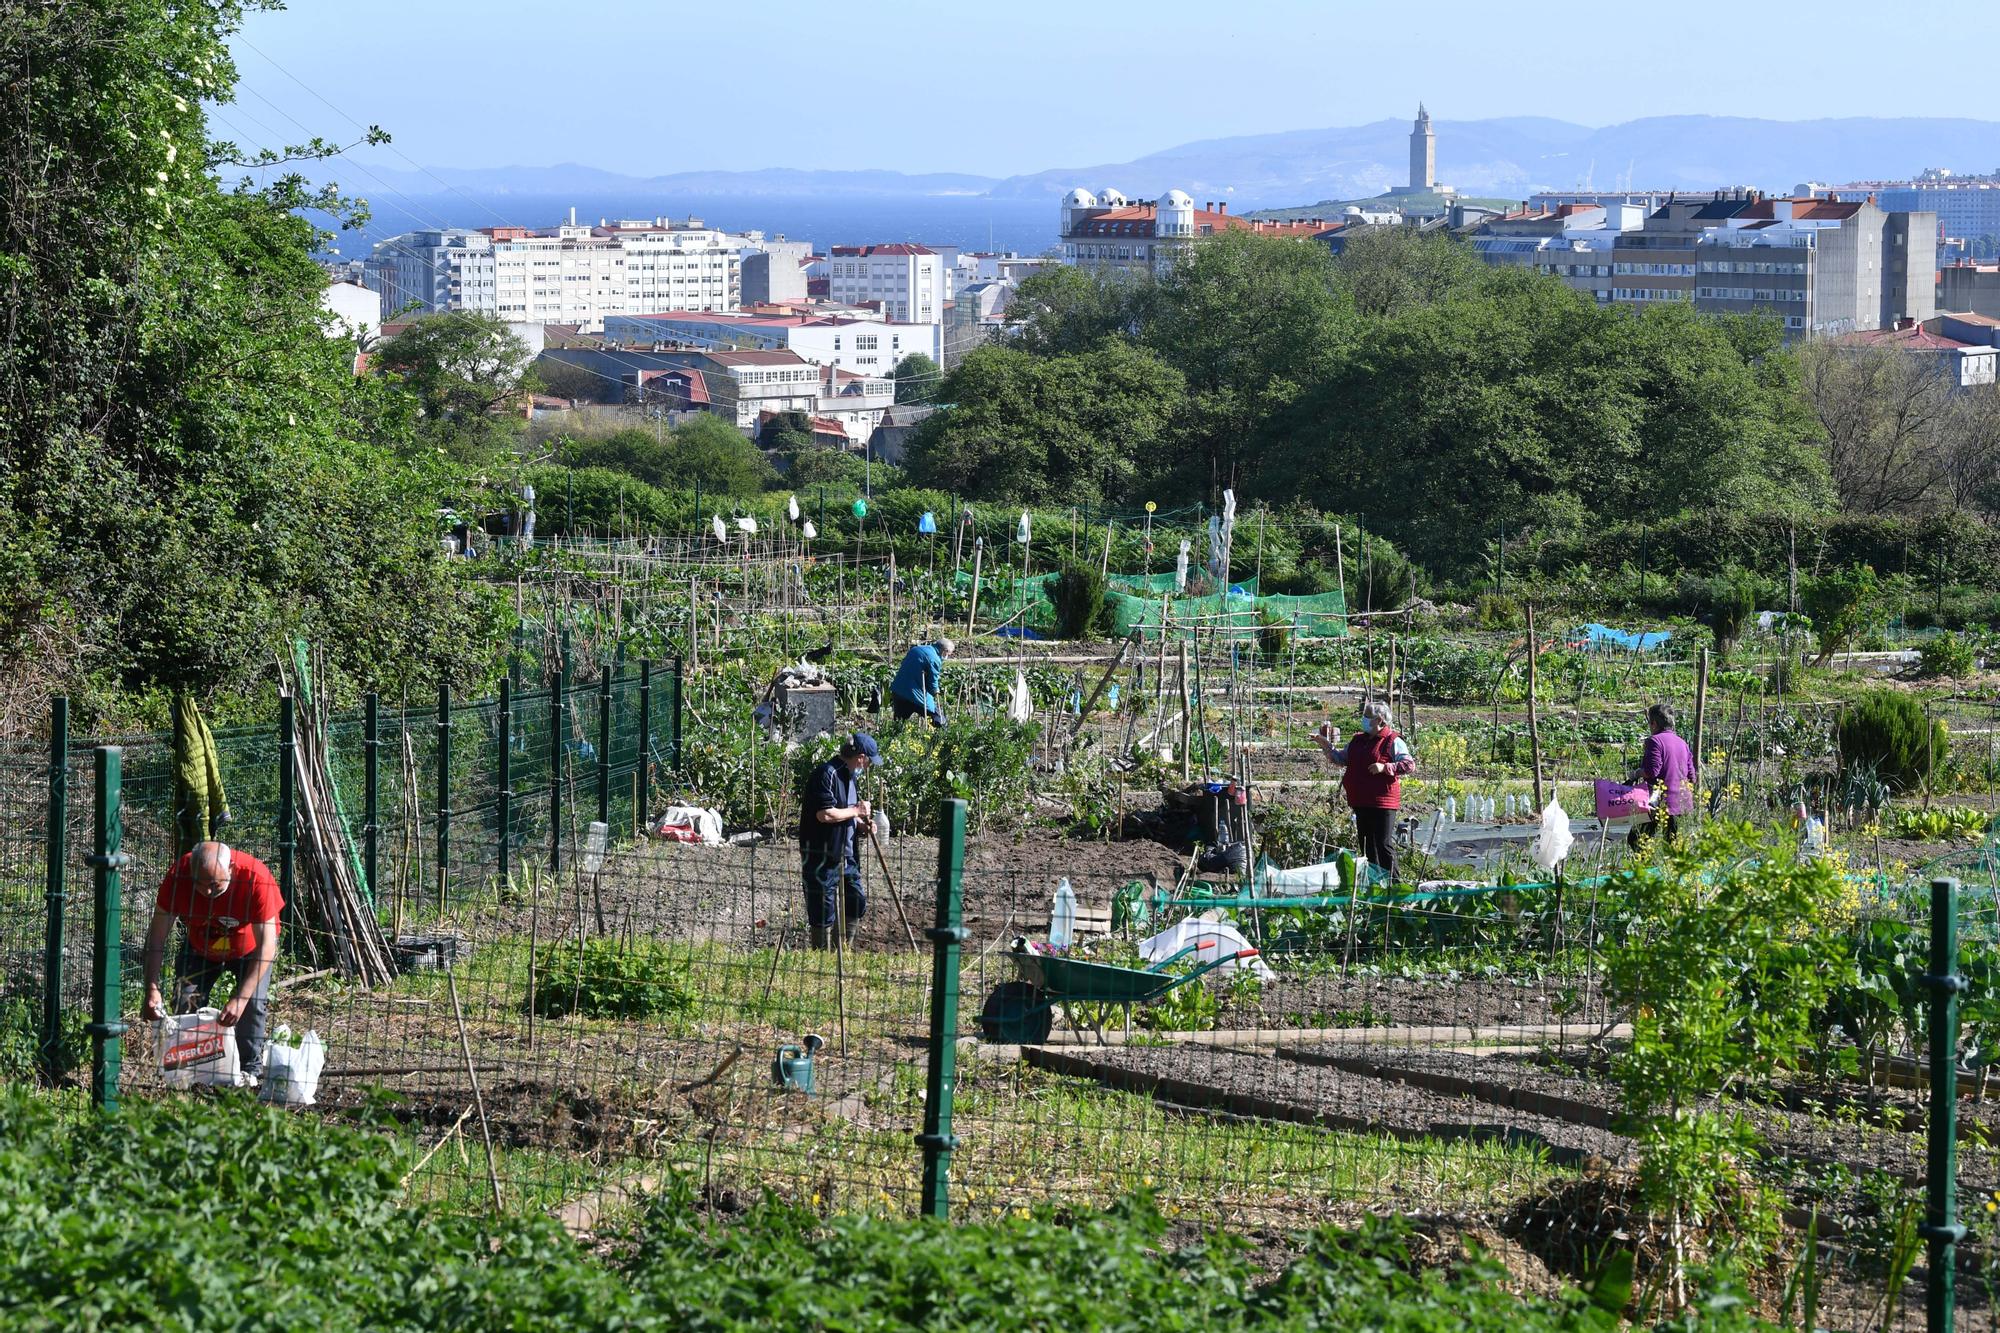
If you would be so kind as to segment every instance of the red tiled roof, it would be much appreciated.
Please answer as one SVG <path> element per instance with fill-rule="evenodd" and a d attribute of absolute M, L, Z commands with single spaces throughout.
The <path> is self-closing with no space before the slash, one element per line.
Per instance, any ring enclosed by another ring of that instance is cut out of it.
<path fill-rule="evenodd" d="M 1893 345 L 1912 350 L 1935 351 L 1949 351 L 1980 347 L 1928 331 L 1919 325 L 1909 328 L 1860 331 L 1841 336 L 1837 341 L 1855 345 Z"/>
<path fill-rule="evenodd" d="M 843 439 L 847 439 L 847 432 L 845 426 L 838 421 L 828 417 L 814 416 L 811 420 L 811 429 L 813 433 L 837 436 Z"/>
<path fill-rule="evenodd" d="M 831 251 L 831 255 L 843 257 L 860 257 L 877 255 L 898 256 L 911 256 L 930 255 L 936 252 L 920 244 L 910 243 L 894 243 L 882 245 L 850 246 L 834 246 Z"/>

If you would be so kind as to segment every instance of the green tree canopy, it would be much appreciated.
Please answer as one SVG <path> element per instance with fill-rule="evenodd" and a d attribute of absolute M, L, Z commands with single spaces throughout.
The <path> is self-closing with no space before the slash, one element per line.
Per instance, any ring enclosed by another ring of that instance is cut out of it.
<path fill-rule="evenodd" d="M 893 369 L 892 377 L 896 382 L 896 403 L 926 403 L 934 401 L 941 372 L 937 362 L 922 352 L 913 352 L 903 358 Z"/>
<path fill-rule="evenodd" d="M 421 316 L 380 348 L 374 359 L 375 368 L 414 395 L 420 418 L 420 439 L 462 461 L 480 462 L 509 447 L 520 432 L 520 417 L 503 414 L 522 393 L 535 391 L 540 383 L 529 373 L 530 349 L 497 315 L 471 311 L 454 311 Z"/>
<path fill-rule="evenodd" d="M 1137 459 L 1162 446 L 1186 391 L 1183 376 L 1150 351 L 1109 337 L 1090 350 L 1072 355 L 1043 357 L 1007 344 L 976 349 L 944 379 L 940 396 L 953 406 L 930 417 L 918 427 L 910 443 L 908 464 L 914 484 L 975 496 L 1002 496 L 1031 503 L 1084 500 L 1093 503 L 1126 494 L 1138 473 Z"/>
<path fill-rule="evenodd" d="M 338 676 L 392 689 L 429 680 L 440 664 L 453 674 L 481 671 L 491 597 L 467 595 L 439 554 L 433 513 L 455 483 L 432 462 L 399 460 L 413 417 L 407 398 L 381 381 L 354 379 L 351 342 L 325 335 L 320 299 L 327 280 L 311 259 L 323 239 L 296 209 L 346 209 L 337 192 L 309 188 L 284 162 L 328 155 L 339 146 L 316 142 L 255 154 L 209 140 L 203 107 L 230 101 L 237 77 L 227 42 L 242 14 L 234 0 L 194 0 L 173 6 L 76 1 L 12 6 L 0 28 L 0 103 L 14 132 L 0 138 L 0 269 L 9 314 L 0 343 L 0 696 L 67 687 L 87 714 L 122 690 L 180 686 L 204 695 L 255 688 L 290 635 L 307 634 L 326 646 Z M 263 182 L 222 183 L 245 167 L 265 168 Z"/>

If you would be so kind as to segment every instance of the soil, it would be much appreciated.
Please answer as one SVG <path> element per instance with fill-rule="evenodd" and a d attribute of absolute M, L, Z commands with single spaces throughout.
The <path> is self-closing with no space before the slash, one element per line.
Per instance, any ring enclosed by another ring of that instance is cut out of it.
<path fill-rule="evenodd" d="M 1417 1139 L 1496 1141 L 1545 1147 L 1552 1160 L 1572 1165 L 1630 1160 L 1631 1144 L 1606 1130 L 1549 1117 L 1507 1111 L 1470 1096 L 1450 1094 L 1326 1066 L 1308 1066 L 1262 1054 L 1188 1046 L 1075 1049 L 1028 1048 L 1023 1054 L 1031 1064 L 1150 1094 L 1171 1104 Z"/>

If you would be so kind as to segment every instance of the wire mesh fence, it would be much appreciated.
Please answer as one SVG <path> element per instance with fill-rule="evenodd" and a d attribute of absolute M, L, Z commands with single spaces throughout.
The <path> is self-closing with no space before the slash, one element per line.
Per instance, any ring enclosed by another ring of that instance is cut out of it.
<path fill-rule="evenodd" d="M 1626 1124 L 1619 1058 L 1634 1015 L 1606 983 L 1606 947 L 1632 926 L 1601 885 L 1444 888 L 1363 899 L 1235 901 L 1235 884 L 1200 896 L 1170 882 L 1070 868 L 1080 946 L 1044 953 L 1057 868 L 1016 870 L 1001 851 L 960 876 L 967 929 L 944 1048 L 929 1039 L 940 1004 L 932 957 L 939 844 L 915 835 L 857 848 L 867 892 L 852 933 L 813 947 L 797 850 L 786 843 L 712 846 L 633 838 L 650 781 L 674 763 L 673 678 L 658 670 L 642 690 L 636 673 L 379 716 L 372 804 L 364 719 L 333 719 L 328 750 L 358 844 L 375 843 L 374 913 L 396 949 L 397 977 L 364 988 L 302 941 L 281 957 L 269 1023 L 322 1035 L 329 1051 L 313 1114 L 384 1122 L 421 1150 L 410 1190 L 456 1208 L 541 1208 L 586 1233 L 675 1175 L 698 1183 L 705 1205 L 726 1214 L 766 1189 L 822 1211 L 917 1209 L 926 1156 L 915 1140 L 940 1089 L 929 1069 L 948 1047 L 953 1110 L 949 1202 L 955 1216 L 1104 1203 L 1143 1188 L 1182 1226 L 1226 1226 L 1264 1235 L 1389 1210 L 1504 1253 L 1525 1269 L 1581 1280 L 1617 1245 L 1708 1260 L 1719 1238 L 1670 1234 L 1649 1220 L 1636 1176 L 1644 1144 Z M 1754 1129 L 1743 1178 L 1779 1202 L 1756 1278 L 1775 1304 L 1812 1254 L 1816 1305 L 1826 1326 L 1908 1325 L 1922 1302 L 1921 1190 L 1930 1156 L 1917 1007 L 1889 999 L 1885 1030 L 1852 1067 L 1749 1080 L 1718 1098 L 1719 1112 Z M 21 750 L 0 761 L 2 1001 L 38 1020 L 46 929 L 48 757 Z M 126 745 L 122 1013 L 135 1013 L 138 948 L 173 847 L 169 747 L 158 737 Z M 234 845 L 276 863 L 282 799 L 276 736 L 252 729 L 221 735 Z M 85 751 L 71 750 L 61 987 L 66 1009 L 82 1012 L 93 948 Z M 1915 983 L 1927 929 L 1919 898 L 1893 894 L 1862 903 L 1852 927 L 1904 960 L 1887 984 Z M 1968 1073 L 1956 1184 L 1977 1223 L 2000 1190 L 1977 1068 Z M 1996 944 L 1992 893 L 1970 890 L 1961 913 L 1971 971 Z M 143 1027 L 133 1027 L 123 1072 L 126 1096 L 166 1095 Z M 1983 1281 L 1987 1238 L 1976 1233 L 1960 1264 Z M 1991 1318 L 1980 1283 L 1965 1283 L 1968 1316 Z M 1984 1011 L 1972 1011 L 1972 1049 L 1984 1049 Z M 1202 921 L 1227 901 L 1228 929 Z"/>

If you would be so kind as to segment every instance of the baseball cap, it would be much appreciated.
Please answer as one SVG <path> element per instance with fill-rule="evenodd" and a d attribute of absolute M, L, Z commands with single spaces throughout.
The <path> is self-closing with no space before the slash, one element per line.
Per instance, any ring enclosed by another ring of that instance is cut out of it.
<path fill-rule="evenodd" d="M 874 762 L 880 763 L 881 754 L 878 744 L 873 736 L 865 732 L 856 732 L 851 735 L 843 748 L 849 753 L 862 755 Z"/>

